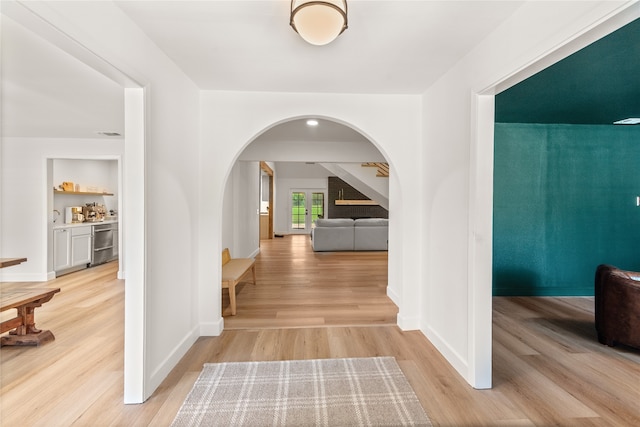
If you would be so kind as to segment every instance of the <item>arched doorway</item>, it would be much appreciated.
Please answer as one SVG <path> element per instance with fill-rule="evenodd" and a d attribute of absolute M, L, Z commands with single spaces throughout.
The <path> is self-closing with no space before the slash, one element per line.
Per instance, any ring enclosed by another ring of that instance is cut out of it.
<path fill-rule="evenodd" d="M 291 197 L 300 194 L 321 195 L 319 199 L 326 200 L 327 210 L 334 201 L 328 197 L 328 177 L 337 178 L 336 173 L 346 180 L 350 180 L 372 199 L 381 200 L 382 205 L 389 207 L 389 177 L 376 177 L 376 169 L 362 167 L 362 163 L 377 162 L 386 162 L 386 158 L 368 138 L 348 126 L 329 119 L 317 119 L 319 125 L 309 126 L 306 118 L 296 118 L 276 124 L 261 133 L 248 144 L 237 157 L 225 185 L 223 200 L 223 214 L 221 238 L 221 247 L 232 247 L 232 252 L 242 257 L 259 255 L 261 243 L 255 239 L 255 230 L 260 228 L 251 212 L 262 211 L 263 198 L 260 189 L 264 176 L 259 171 L 265 163 L 273 169 L 277 182 L 272 208 L 269 212 L 274 218 L 274 233 L 279 236 L 277 243 L 298 233 L 298 240 L 310 248 L 310 227 L 300 225 L 291 229 L 292 216 Z M 238 317 L 225 317 L 228 326 L 234 328 Z M 388 281 L 386 251 L 384 257 L 384 274 L 385 288 Z M 361 176 L 349 176 L 349 168 L 362 170 Z M 376 206 L 367 208 L 384 212 L 384 217 L 388 217 L 387 211 L 383 208 Z M 373 188 L 362 182 L 367 177 L 378 182 L 370 184 Z M 252 292 L 254 288 L 249 285 L 244 292 Z M 391 317 L 396 324 L 396 312 Z M 365 213 L 359 215 L 370 216 L 375 214 Z M 263 241 L 262 246 L 272 243 Z M 303 322 L 299 326 L 310 326 Z"/>

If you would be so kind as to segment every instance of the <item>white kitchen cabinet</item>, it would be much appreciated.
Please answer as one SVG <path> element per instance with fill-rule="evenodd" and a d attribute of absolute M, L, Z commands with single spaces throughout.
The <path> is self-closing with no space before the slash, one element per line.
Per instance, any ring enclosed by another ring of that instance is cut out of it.
<path fill-rule="evenodd" d="M 92 259 L 92 240 L 91 225 L 87 226 L 60 228 L 54 230 L 54 269 L 56 272 L 83 265 L 90 264 Z"/>
<path fill-rule="evenodd" d="M 80 227 L 72 228 L 71 247 L 71 265 L 72 267 L 91 263 L 93 250 L 92 245 L 92 233 L 91 226 L 87 226 L 85 227 Z"/>
<path fill-rule="evenodd" d="M 71 228 L 54 229 L 54 270 L 57 271 L 63 270 L 71 267 Z"/>

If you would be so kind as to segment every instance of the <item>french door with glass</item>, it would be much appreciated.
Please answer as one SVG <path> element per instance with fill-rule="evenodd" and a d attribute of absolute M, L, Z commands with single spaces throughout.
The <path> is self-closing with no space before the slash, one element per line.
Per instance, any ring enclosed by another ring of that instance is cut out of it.
<path fill-rule="evenodd" d="M 325 194 L 323 190 L 307 190 L 292 190 L 290 200 L 291 205 L 290 228 L 291 232 L 296 233 L 309 233 L 313 224 L 319 218 L 324 218 L 325 200 Z"/>

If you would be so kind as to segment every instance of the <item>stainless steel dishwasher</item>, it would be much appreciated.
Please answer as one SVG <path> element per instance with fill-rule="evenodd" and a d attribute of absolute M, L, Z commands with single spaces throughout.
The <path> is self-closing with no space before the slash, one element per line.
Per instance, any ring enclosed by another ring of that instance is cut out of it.
<path fill-rule="evenodd" d="M 91 265 L 98 265 L 112 260 L 113 256 L 114 234 L 114 229 L 118 224 L 101 224 L 92 226 L 93 242 L 93 252 Z"/>

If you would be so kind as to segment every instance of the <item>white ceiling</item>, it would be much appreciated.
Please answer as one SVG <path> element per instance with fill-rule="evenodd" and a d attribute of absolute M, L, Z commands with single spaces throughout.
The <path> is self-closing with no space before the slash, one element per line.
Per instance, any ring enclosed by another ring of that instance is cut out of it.
<path fill-rule="evenodd" d="M 520 2 L 452 1 L 375 1 L 353 0 L 348 2 L 349 28 L 330 45 L 314 46 L 303 41 L 289 26 L 290 1 L 237 1 L 121 2 L 117 3 L 145 33 L 202 89 L 291 92 L 373 93 L 415 94 L 423 92 L 440 76 L 520 6 Z"/>
<path fill-rule="evenodd" d="M 297 119 L 281 124 L 269 129 L 259 136 L 259 140 L 264 143 L 278 142 L 280 141 L 302 143 L 337 142 L 345 143 L 354 142 L 369 142 L 366 138 L 358 132 L 341 124 L 326 120 L 318 119 L 318 126 L 309 126 L 306 119 Z"/>
<path fill-rule="evenodd" d="M 349 0 L 349 28 L 333 43 L 320 47 L 307 44 L 288 26 L 290 0 L 234 1 L 122 1 L 116 3 L 201 89 L 253 91 L 416 94 L 424 92 L 432 83 L 521 5 L 515 1 L 377 1 Z M 123 91 L 118 85 L 4 16 L 2 22 L 2 95 L 4 136 L 92 137 L 102 130 L 123 132 Z"/>

